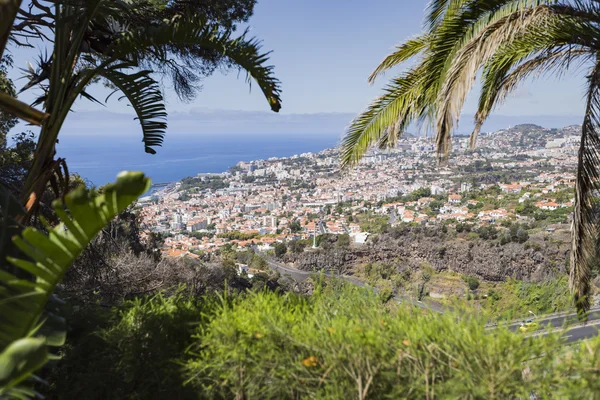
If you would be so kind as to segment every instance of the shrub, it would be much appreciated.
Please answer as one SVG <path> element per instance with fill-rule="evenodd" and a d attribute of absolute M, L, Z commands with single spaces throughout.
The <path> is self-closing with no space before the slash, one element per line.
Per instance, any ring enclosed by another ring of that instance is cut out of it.
<path fill-rule="evenodd" d="M 478 229 L 479 238 L 480 237 L 484 240 L 493 240 L 497 238 L 498 231 L 492 226 L 483 226 Z"/>
<path fill-rule="evenodd" d="M 468 308 L 461 312 L 440 314 L 390 301 L 382 307 L 380 294 L 333 280 L 318 283 L 311 297 L 265 291 L 236 295 L 226 294 L 221 299 L 155 296 L 126 302 L 122 308 L 85 307 L 75 311 L 64 356 L 45 378 L 51 385 L 48 399 L 179 399 L 396 398 L 461 398 L 486 399 L 529 398 L 533 392 L 540 398 L 596 398 L 600 391 L 596 368 L 600 363 L 600 339 L 565 348 L 557 333 L 530 338 L 502 327 L 491 331 L 485 328 L 488 317 Z"/>
<path fill-rule="evenodd" d="M 170 297 L 158 295 L 126 302 L 122 307 L 108 310 L 95 306 L 86 306 L 77 310 L 69 324 L 71 328 L 68 344 L 64 355 L 46 378 L 51 384 L 50 398 L 98 400 L 109 399 L 197 399 L 194 389 L 184 386 L 185 377 L 176 361 L 183 356 L 187 347 L 192 344 L 192 332 L 214 305 L 214 301 L 199 300 L 181 295 Z"/>
<path fill-rule="evenodd" d="M 468 286 L 471 291 L 473 291 L 477 289 L 479 287 L 480 283 L 477 277 L 471 275 L 464 278 L 464 279 Z"/>
<path fill-rule="evenodd" d="M 194 350 L 197 354 L 186 361 L 186 368 L 192 384 L 208 398 L 252 398 L 271 399 L 294 398 L 469 398 L 480 399 L 529 398 L 532 393 L 544 398 L 591 398 L 600 389 L 594 368 L 582 368 L 600 362 L 599 340 L 585 347 L 571 349 L 563 356 L 558 334 L 551 334 L 531 339 L 502 327 L 490 332 L 485 329 L 485 319 L 472 312 L 466 312 L 464 317 L 450 313 L 442 315 L 408 307 L 382 307 L 376 294 L 352 287 L 339 291 L 318 289 L 311 298 L 302 298 L 295 295 L 278 296 L 272 293 L 261 293 L 223 305 L 208 325 L 198 330 Z"/>
<path fill-rule="evenodd" d="M 474 241 L 479 239 L 479 235 L 475 232 L 469 232 L 466 237 L 467 240 Z"/>

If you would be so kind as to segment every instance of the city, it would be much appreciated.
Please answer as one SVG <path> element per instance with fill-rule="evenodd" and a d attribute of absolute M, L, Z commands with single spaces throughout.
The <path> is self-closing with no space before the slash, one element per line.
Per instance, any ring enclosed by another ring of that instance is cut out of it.
<path fill-rule="evenodd" d="M 147 232 L 163 233 L 166 237 L 162 251 L 165 255 L 198 257 L 197 252 L 212 253 L 228 243 L 241 247 L 259 245 L 261 250 L 271 249 L 274 243 L 305 239 L 324 234 L 348 234 L 356 244 L 364 243 L 372 232 L 365 231 L 358 222 L 362 213 L 389 216 L 388 225 L 395 226 L 404 223 L 431 225 L 465 223 L 476 226 L 499 224 L 503 220 L 527 221 L 527 217 L 518 213 L 516 205 L 535 207 L 539 210 L 571 212 L 573 205 L 572 192 L 575 177 L 573 171 L 578 143 L 579 125 L 552 130 L 527 124 L 500 131 L 481 135 L 476 149 L 468 150 L 468 137 L 456 137 L 453 142 L 454 153 L 447 166 L 438 166 L 431 139 L 411 136 L 401 139 L 396 149 L 381 152 L 371 151 L 356 168 L 340 172 L 338 150 L 332 149 L 285 158 L 240 162 L 229 171 L 221 174 L 203 174 L 172 184 L 150 196 L 141 199 L 141 214 Z M 469 193 L 486 193 L 485 201 L 471 199 Z M 393 201 L 413 193 L 412 201 Z M 232 232 L 241 234 L 238 239 Z"/>

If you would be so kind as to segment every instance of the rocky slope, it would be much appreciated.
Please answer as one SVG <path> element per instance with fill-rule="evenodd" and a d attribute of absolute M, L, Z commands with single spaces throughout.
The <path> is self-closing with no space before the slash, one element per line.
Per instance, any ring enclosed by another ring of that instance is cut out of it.
<path fill-rule="evenodd" d="M 438 272 L 448 270 L 468 275 L 475 275 L 484 280 L 494 282 L 503 281 L 510 277 L 522 280 L 539 282 L 567 273 L 568 235 L 563 232 L 556 232 L 552 234 L 542 233 L 533 236 L 525 244 L 513 243 L 502 245 L 496 240 L 488 241 L 479 239 L 469 240 L 462 235 L 444 233 L 437 229 L 413 228 L 413 231 L 387 233 L 379 236 L 370 243 L 361 247 L 337 248 L 326 251 L 322 250 L 310 251 L 295 255 L 287 254 L 285 260 L 293 263 L 298 268 L 304 270 L 328 270 L 350 275 L 362 264 L 379 262 L 394 265 L 398 272 L 408 268 L 414 271 L 421 269 L 425 265 L 430 265 Z"/>

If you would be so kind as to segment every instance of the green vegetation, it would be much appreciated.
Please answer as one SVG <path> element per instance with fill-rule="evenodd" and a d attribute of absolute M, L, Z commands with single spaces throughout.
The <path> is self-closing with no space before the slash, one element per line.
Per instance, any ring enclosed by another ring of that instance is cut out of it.
<path fill-rule="evenodd" d="M 302 227 L 299 220 L 294 220 L 290 225 L 290 229 L 292 233 L 297 233 L 302 231 Z"/>
<path fill-rule="evenodd" d="M 360 214 L 355 217 L 355 220 L 359 225 L 362 231 L 366 232 L 375 233 L 383 233 L 387 231 L 389 227 L 389 216 L 374 215 L 370 213 L 363 213 L 365 214 Z"/>
<path fill-rule="evenodd" d="M 215 190 L 227 188 L 228 184 L 224 182 L 224 178 L 208 177 L 209 178 L 201 177 L 188 177 L 181 180 L 181 185 L 179 189 L 181 191 L 193 189 L 195 191 L 199 191 L 208 189 Z"/>
<path fill-rule="evenodd" d="M 309 247 L 312 243 L 310 240 L 291 240 L 287 245 L 289 251 L 293 253 L 298 254 L 303 252 L 305 248 Z"/>
<path fill-rule="evenodd" d="M 517 280 L 509 280 L 505 283 L 488 286 L 487 298 L 480 304 L 489 312 L 495 315 L 509 317 L 526 315 L 530 310 L 540 315 L 572 309 L 571 308 L 572 303 L 569 294 L 567 278 L 561 278 L 541 283 L 537 283 L 525 282 Z M 486 293 L 482 289 L 480 292 Z"/>
<path fill-rule="evenodd" d="M 479 280 L 477 277 L 469 275 L 464 278 L 470 290 L 473 291 L 477 290 L 480 284 Z"/>
<path fill-rule="evenodd" d="M 260 255 L 230 243 L 219 250 L 220 266 L 209 266 L 189 257 L 179 263 L 160 263 L 160 238 L 147 237 L 148 248 L 141 247 L 138 229 L 124 210 L 151 185 L 142 173 L 129 173 L 98 191 L 82 187 L 72 192 L 66 162 L 55 158 L 61 128 L 79 96 L 98 102 L 86 90 L 100 80 L 124 95 L 140 121 L 145 152 L 155 153 L 166 131 L 166 107 L 158 78 L 171 74 L 180 97 L 193 98 L 198 80 L 218 68 L 239 67 L 259 86 L 273 111 L 280 111 L 280 86 L 257 41 L 235 33 L 237 22 L 248 22 L 255 0 L 194 2 L 157 0 L 148 2 L 56 1 L 50 9 L 33 0 L 29 9 L 19 1 L 3 1 L 0 10 L 0 60 L 10 35 L 49 50 L 26 73 L 26 89 L 38 88 L 37 110 L 15 99 L 16 92 L 0 63 L 0 108 L 42 128 L 36 142 L 22 134 L 15 149 L 6 149 L 6 134 L 16 121 L 0 114 L 0 179 L 0 398 L 26 399 L 44 392 L 56 399 L 139 399 L 422 398 L 504 399 L 533 397 L 596 398 L 599 393 L 600 337 L 574 347 L 565 347 L 559 333 L 533 337 L 504 329 L 486 330 L 485 323 L 493 317 L 564 310 L 570 306 L 566 277 L 540 284 L 512 280 L 495 286 L 468 275 L 461 284 L 471 291 L 459 312 L 436 313 L 391 301 L 399 288 L 422 301 L 442 275 L 426 260 L 407 267 L 398 260 L 365 264 L 362 274 L 379 289 L 378 293 L 333 280 L 315 279 L 287 286 Z M 351 127 L 343 149 L 343 164 L 357 163 L 370 144 L 390 145 L 413 121 L 433 122 L 437 129 L 438 152 L 443 160 L 450 151 L 450 135 L 467 93 L 481 67 L 484 84 L 472 142 L 490 112 L 521 79 L 537 69 L 569 64 L 571 57 L 596 55 L 599 49 L 594 37 L 598 10 L 578 2 L 556 5 L 551 0 L 516 2 L 504 1 L 484 2 L 431 1 L 425 34 L 402 45 L 376 70 L 372 78 L 399 63 L 420 56 Z M 589 309 L 590 280 L 597 263 L 595 240 L 598 232 L 597 194 L 600 108 L 600 65 L 595 65 L 588 77 L 589 89 L 576 187 L 571 277 L 579 310 Z M 528 236 L 534 226 L 508 221 L 502 227 L 482 226 L 475 229 L 450 219 L 437 230 L 414 226 L 416 237 L 457 238 L 469 254 L 476 240 L 486 240 L 485 247 L 526 243 L 534 250 L 538 244 Z M 128 269 L 120 265 L 119 274 L 141 289 L 106 291 L 102 275 L 113 266 L 96 267 L 110 251 L 99 256 L 89 244 L 102 229 L 105 241 L 126 242 Z M 389 217 L 367 213 L 351 216 L 365 230 L 399 239 L 410 227 L 388 228 Z M 473 196 L 485 197 L 473 210 L 517 206 L 515 196 L 501 196 L 497 185 Z M 541 212 L 529 201 L 521 206 L 521 213 L 543 223 L 566 222 L 570 208 Z M 222 178 L 189 178 L 183 182 L 181 197 L 188 200 L 194 191 L 227 187 Z M 84 265 L 71 275 L 87 297 L 71 296 L 71 312 L 54 294 L 72 294 L 62 282 L 74 261 Z M 495 172 L 489 163 L 467 167 L 483 173 L 475 181 L 516 179 L 524 174 Z M 322 250 L 350 248 L 349 235 L 322 235 L 317 238 Z M 275 245 L 276 256 L 302 253 L 311 241 L 304 240 Z M 58 199 L 50 211 L 62 224 L 38 217 L 51 186 Z M 234 231 L 218 235 L 229 240 L 259 239 L 259 234 Z M 432 195 L 428 187 L 399 198 L 404 203 Z M 436 196 L 424 212 L 433 216 L 446 196 Z M 15 178 L 18 200 L 4 186 L 7 177 Z M 432 252 L 437 261 L 447 256 L 448 248 L 435 246 Z M 290 187 L 314 189 L 316 184 L 289 180 Z M 235 264 L 245 263 L 256 273 L 251 280 Z M 326 209 L 327 214 L 344 214 L 344 203 Z M 539 326 L 533 321 L 522 326 L 523 333 L 535 331 Z M 296 234 L 304 229 L 298 218 L 289 228 Z M 17 12 L 26 14 L 26 24 L 14 24 Z M 523 135 L 520 142 L 525 146 L 538 138 Z M 566 202 L 570 197 L 562 190 L 555 197 Z M 575 45 L 579 52 L 564 52 L 567 45 Z M 242 181 L 250 184 L 256 178 L 245 176 Z M 190 287 L 178 286 L 184 278 Z"/>
<path fill-rule="evenodd" d="M 317 246 L 325 250 L 329 250 L 335 248 L 348 248 L 350 245 L 350 239 L 349 235 L 345 234 L 339 234 L 341 235 L 333 234 L 325 234 L 317 236 Z"/>
<path fill-rule="evenodd" d="M 285 243 L 276 243 L 274 247 L 274 250 L 275 256 L 280 257 L 281 257 L 285 254 L 286 254 L 288 249 Z"/>
<path fill-rule="evenodd" d="M 500 328 L 491 333 L 484 328 L 486 319 L 474 313 L 446 314 L 442 315 L 382 302 L 380 297 L 366 290 L 346 286 L 334 281 L 318 286 L 311 297 L 260 291 L 243 296 L 228 294 L 220 298 L 191 298 L 158 296 L 127 302 L 119 309 L 81 308 L 74 316 L 73 344 L 46 378 L 52 386 L 51 399 L 74 398 L 98 399 L 115 398 L 142 399 L 162 398 L 203 399 L 257 398 L 266 399 L 299 398 L 377 398 L 382 395 L 392 398 L 465 398 L 488 399 L 527 398 L 532 392 L 543 398 L 593 398 L 599 391 L 596 369 L 600 359 L 600 339 L 562 351 L 556 334 L 530 340 L 525 335 Z"/>
<path fill-rule="evenodd" d="M 218 237 L 227 239 L 232 240 L 237 240 L 244 241 L 252 239 L 254 239 L 260 236 L 258 232 L 250 233 L 243 233 L 239 231 L 229 231 L 231 232 L 227 232 L 221 233 L 217 235 Z"/>
<path fill-rule="evenodd" d="M 91 1 L 58 1 L 47 5 L 35 0 L 21 6 L 21 1 L 1 2 L 0 11 L 0 138 L 2 174 L 0 213 L 0 321 L 0 397 L 23 399 L 40 395 L 31 388 L 31 382 L 40 380 L 32 376 L 51 358 L 49 348 L 61 346 L 65 339 L 65 323 L 58 298 L 53 297 L 55 290 L 71 266 L 101 230 L 116 217 L 150 187 L 150 181 L 140 173 L 123 173 L 115 184 L 105 186 L 100 193 L 82 186 L 72 191 L 66 160 L 55 157 L 61 129 L 76 100 L 81 97 L 100 103 L 88 91 L 90 85 L 101 81 L 128 100 L 140 123 L 145 151 L 152 154 L 162 144 L 167 125 L 165 101 L 156 75 L 171 75 L 176 92 L 183 98 L 191 99 L 198 88 L 196 84 L 200 77 L 210 75 L 218 66 L 225 69 L 235 66 L 246 71 L 249 80 L 254 80 L 261 89 L 273 111 L 281 109 L 279 81 L 273 77 L 273 67 L 265 65 L 268 59 L 256 41 L 243 33 L 234 37 L 236 23 L 246 22 L 254 6 L 253 1 L 213 5 L 175 1 L 152 1 L 145 4 L 95 0 Z M 6 73 L 4 53 L 9 40 L 22 46 L 45 48 L 39 55 L 37 65 L 26 69 L 24 76 L 28 81 L 23 89 L 39 88 L 33 99 L 33 105 L 43 107 L 40 111 L 16 99 L 16 92 Z M 12 115 L 41 128 L 36 144 L 31 138 L 21 137 L 14 149 L 6 151 L 6 134 L 16 123 Z M 52 214 L 52 219 L 40 219 L 40 206 Z M 49 187 L 59 200 L 46 202 Z M 11 191 L 17 192 L 19 199 L 14 198 L 5 185 L 11 185 Z M 52 225 L 58 217 L 62 222 Z M 12 181 L 3 178 L 7 173 Z"/>
<path fill-rule="evenodd" d="M 170 298 L 160 295 L 125 302 L 119 308 L 109 309 L 92 305 L 76 307 L 69 321 L 71 329 L 69 341 L 62 358 L 49 373 L 50 389 L 48 395 L 50 399 L 159 399 L 163 398 L 186 399 L 195 399 L 199 396 L 192 387 L 184 385 L 185 379 L 177 360 L 185 354 L 185 349 L 193 343 L 192 336 L 197 326 L 214 308 L 214 301 L 178 294 Z"/>

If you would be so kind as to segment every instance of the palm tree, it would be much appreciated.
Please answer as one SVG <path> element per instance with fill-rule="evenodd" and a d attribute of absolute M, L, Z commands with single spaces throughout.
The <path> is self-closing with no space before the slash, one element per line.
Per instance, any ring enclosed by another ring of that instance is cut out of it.
<path fill-rule="evenodd" d="M 225 28 L 199 14 L 177 14 L 169 19 L 158 19 L 140 24 L 140 1 L 132 2 L 105 0 L 72 0 L 58 1 L 32 0 L 31 4 L 39 9 L 23 34 L 47 41 L 48 29 L 52 34 L 52 54 L 41 56 L 36 68 L 31 67 L 27 74 L 29 81 L 24 90 L 34 87 L 41 88 L 42 94 L 33 105 L 41 105 L 44 111 L 42 116 L 43 122 L 32 165 L 27 177 L 21 199 L 28 212 L 25 221 L 35 213 L 41 197 L 49 183 L 58 196 L 68 184 L 68 171 L 64 160 L 54 158 L 59 132 L 77 98 L 81 96 L 98 103 L 87 91 L 90 85 L 100 80 L 122 94 L 131 105 L 141 126 L 146 153 L 156 153 L 155 147 L 160 146 L 167 128 L 165 103 L 159 84 L 153 77 L 154 70 L 164 71 L 165 65 L 174 65 L 177 72 L 178 59 L 182 57 L 188 62 L 190 53 L 199 49 L 210 50 L 247 73 L 248 82 L 255 81 L 263 92 L 272 110 L 278 112 L 281 106 L 279 81 L 273 76 L 273 67 L 268 65 L 268 53 L 261 53 L 259 42 L 245 33 L 235 36 L 232 28 Z M 33 29 L 38 24 L 47 31 Z M 185 75 L 175 78 L 186 80 Z M 13 33 L 13 40 L 18 42 Z"/>
<path fill-rule="evenodd" d="M 427 8 L 423 34 L 403 43 L 381 63 L 369 78 L 371 82 L 391 68 L 410 60 L 418 61 L 389 83 L 381 96 L 353 121 L 342 144 L 342 165 L 347 167 L 357 163 L 372 144 L 382 148 L 393 147 L 404 130 L 412 123 L 426 124 L 435 129 L 438 159 L 445 162 L 451 149 L 451 133 L 458 120 L 466 97 L 480 73 L 482 84 L 475 124 L 470 143 L 474 146 L 481 126 L 495 107 L 525 79 L 549 72 L 563 73 L 570 68 L 584 66 L 588 68 L 586 104 L 577 169 L 570 269 L 570 286 L 577 309 L 583 313 L 589 309 L 591 270 L 597 253 L 600 225 L 597 201 L 600 161 L 600 140 L 598 134 L 600 119 L 600 47 L 598 32 L 600 20 L 600 2 L 595 0 L 431 0 Z"/>
<path fill-rule="evenodd" d="M 115 184 L 105 186 L 102 194 L 81 187 L 68 194 L 57 187 L 60 182 L 66 190 L 68 173 L 64 160 L 54 160 L 54 148 L 61 127 L 78 95 L 94 100 L 85 89 L 98 78 L 104 79 L 127 98 L 132 105 L 141 124 L 146 151 L 154 153 L 153 147 L 160 146 L 166 127 L 164 102 L 157 83 L 151 76 L 152 71 L 141 67 L 172 61 L 172 50 L 183 51 L 191 45 L 194 51 L 201 49 L 213 50 L 247 72 L 259 85 L 274 111 L 280 108 L 279 83 L 272 75 L 272 67 L 264 65 L 268 58 L 259 52 L 258 42 L 243 35 L 234 38 L 230 30 L 194 18 L 199 16 L 181 17 L 137 27 L 124 23 L 135 16 L 136 7 L 124 2 L 111 0 L 74 0 L 52 1 L 48 7 L 41 5 L 41 0 L 32 0 L 32 4 L 41 7 L 46 16 L 30 25 L 26 34 L 46 38 L 49 31 L 54 34 L 52 55 L 41 60 L 39 70 L 30 70 L 28 87 L 39 85 L 44 93 L 37 103 L 42 104 L 46 112 L 39 111 L 4 93 L 0 93 L 0 110 L 10 113 L 42 128 L 36 151 L 34 166 L 27 179 L 23 198 L 28 200 L 26 209 L 0 184 L 0 398 L 24 399 L 38 395 L 32 387 L 32 375 L 53 357 L 49 348 L 63 345 L 65 338 L 64 320 L 54 309 L 59 302 L 53 295 L 56 287 L 72 263 L 101 229 L 149 188 L 150 180 L 141 173 L 122 173 Z M 63 223 L 53 227 L 45 223 L 46 234 L 32 227 L 24 228 L 22 224 L 34 210 L 49 181 L 61 198 L 53 203 L 54 211 Z M 21 0 L 0 0 L 0 59 L 3 55 Z"/>

